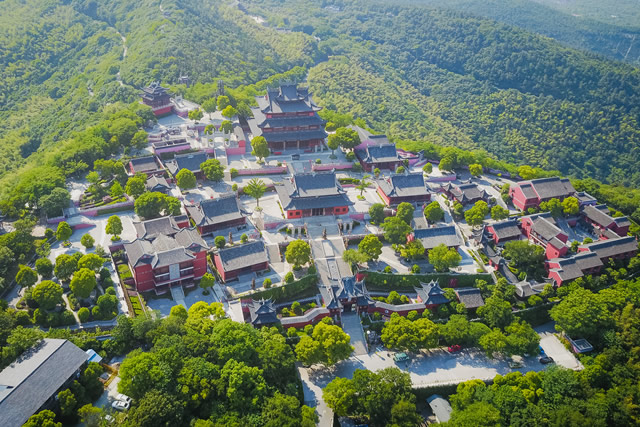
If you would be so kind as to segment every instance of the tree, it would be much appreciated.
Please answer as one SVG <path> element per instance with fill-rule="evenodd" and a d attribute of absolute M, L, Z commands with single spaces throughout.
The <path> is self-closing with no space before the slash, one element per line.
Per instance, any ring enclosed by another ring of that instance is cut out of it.
<path fill-rule="evenodd" d="M 311 249 L 308 243 L 302 240 L 298 239 L 290 243 L 287 247 L 285 254 L 285 258 L 288 263 L 294 265 L 294 269 L 300 268 L 303 265 L 309 262 L 311 258 Z"/>
<path fill-rule="evenodd" d="M 489 357 L 493 357 L 496 353 L 498 354 L 502 354 L 506 353 L 507 343 L 506 337 L 502 331 L 499 328 L 495 328 L 488 333 L 479 338 L 479 344 L 485 351 Z"/>
<path fill-rule="evenodd" d="M 374 203 L 369 209 L 369 213 L 371 220 L 372 224 L 379 224 L 383 222 L 385 217 L 384 214 L 384 210 L 385 206 L 381 203 Z"/>
<path fill-rule="evenodd" d="M 238 112 L 233 106 L 229 105 L 228 106 L 224 108 L 221 112 L 222 116 L 228 119 L 230 119 L 238 115 Z"/>
<path fill-rule="evenodd" d="M 387 217 L 381 225 L 382 229 L 384 230 L 384 234 L 385 240 L 393 244 L 401 244 L 406 242 L 407 235 L 411 233 L 412 229 L 406 222 L 396 216 L 397 217 Z"/>
<path fill-rule="evenodd" d="M 32 297 L 40 307 L 46 310 L 50 310 L 54 309 L 56 305 L 62 302 L 62 298 L 63 290 L 61 286 L 54 282 L 49 280 L 45 280 L 35 286 L 32 292 Z"/>
<path fill-rule="evenodd" d="M 467 223 L 472 226 L 476 226 L 481 225 L 484 219 L 489 212 L 488 204 L 484 201 L 480 200 L 475 203 L 473 207 L 467 210 L 464 215 Z"/>
<path fill-rule="evenodd" d="M 517 354 L 521 355 L 526 354 L 537 354 L 539 347 L 540 337 L 531 326 L 530 324 L 524 321 L 515 321 L 505 328 L 505 332 L 507 333 L 506 342 L 507 346 L 506 349 L 508 354 Z"/>
<path fill-rule="evenodd" d="M 440 160 L 438 167 L 440 171 L 452 171 L 454 166 L 454 164 L 453 159 L 449 157 L 445 157 Z"/>
<path fill-rule="evenodd" d="M 197 182 L 195 174 L 189 170 L 182 168 L 176 175 L 176 182 L 179 187 L 184 190 L 186 189 L 190 189 L 195 187 Z"/>
<path fill-rule="evenodd" d="M 423 245 L 420 240 L 412 240 L 403 246 L 400 250 L 401 256 L 408 259 L 412 260 L 416 260 L 424 258 L 425 250 Z"/>
<path fill-rule="evenodd" d="M 404 427 L 414 427 L 420 424 L 423 419 L 418 415 L 415 403 L 408 400 L 400 400 L 391 407 L 391 422 L 393 426 Z"/>
<path fill-rule="evenodd" d="M 88 249 L 93 247 L 95 242 L 95 239 L 89 234 L 87 233 L 83 235 L 80 241 L 83 246 Z"/>
<path fill-rule="evenodd" d="M 414 208 L 412 204 L 405 202 L 398 204 L 396 213 L 396 217 L 401 218 L 406 224 L 410 225 L 413 218 Z"/>
<path fill-rule="evenodd" d="M 301 407 L 299 402 L 294 396 L 286 395 L 276 392 L 273 397 L 267 400 L 262 411 L 261 416 L 262 426 L 267 427 L 296 426 L 305 427 L 312 427 L 316 425 L 317 419 L 314 410 L 305 406 Z"/>
<path fill-rule="evenodd" d="M 491 210 L 491 218 L 498 221 L 501 220 L 508 218 L 509 214 L 508 210 L 498 205 L 495 205 Z"/>
<path fill-rule="evenodd" d="M 35 265 L 36 270 L 38 274 L 42 276 L 47 278 L 51 276 L 53 272 L 53 265 L 51 261 L 47 258 L 40 258 L 36 260 Z"/>
<path fill-rule="evenodd" d="M 50 410 L 43 410 L 31 416 L 23 426 L 24 427 L 62 427 L 62 423 L 58 422 L 55 422 L 56 414 Z"/>
<path fill-rule="evenodd" d="M 426 218 L 429 223 L 433 223 L 444 220 L 445 214 L 444 210 L 440 206 L 440 204 L 436 201 L 434 201 L 425 207 L 424 212 L 425 220 Z"/>
<path fill-rule="evenodd" d="M 76 413 L 77 401 L 73 393 L 69 388 L 58 393 L 57 397 L 58 402 L 60 406 L 61 415 L 66 418 L 70 418 L 75 417 Z"/>
<path fill-rule="evenodd" d="M 459 344 L 473 346 L 477 345 L 479 338 L 489 332 L 491 331 L 487 326 L 479 322 L 469 322 L 465 315 L 453 314 L 450 317 L 446 324 L 440 325 L 440 334 L 448 345 Z"/>
<path fill-rule="evenodd" d="M 115 181 L 112 186 L 110 190 L 110 196 L 112 199 L 116 199 L 121 197 L 124 193 L 124 191 L 121 185 L 118 181 Z"/>
<path fill-rule="evenodd" d="M 109 127 L 109 132 L 112 136 L 112 140 L 118 145 L 124 147 L 128 147 L 131 143 L 131 141 L 134 135 L 138 130 L 138 127 L 134 121 L 125 117 L 121 117 L 111 121 L 111 125 Z"/>
<path fill-rule="evenodd" d="M 97 283 L 95 275 L 93 271 L 86 268 L 82 268 L 75 272 L 72 279 L 70 283 L 70 288 L 76 297 L 81 298 L 88 298 L 95 287 L 96 287 Z"/>
<path fill-rule="evenodd" d="M 188 118 L 197 122 L 198 121 L 203 118 L 204 114 L 202 110 L 199 107 L 198 109 L 192 110 L 188 112 Z"/>
<path fill-rule="evenodd" d="M 372 234 L 368 234 L 359 244 L 358 247 L 359 251 L 365 255 L 368 259 L 377 260 L 382 252 L 382 244 L 378 238 L 378 237 Z"/>
<path fill-rule="evenodd" d="M 179 214 L 181 204 L 179 200 L 174 197 L 168 196 L 159 192 L 146 192 L 136 199 L 134 206 L 135 212 L 140 216 L 146 219 L 151 219 L 159 217 L 162 213 L 174 215 Z"/>
<path fill-rule="evenodd" d="M 555 218 L 561 217 L 563 213 L 563 209 L 562 204 L 557 198 L 553 198 L 548 201 L 540 203 L 540 210 L 548 212 Z"/>
<path fill-rule="evenodd" d="M 215 285 L 215 279 L 213 275 L 209 273 L 205 273 L 202 277 L 199 285 L 202 289 L 207 290 Z"/>
<path fill-rule="evenodd" d="M 612 326 L 613 320 L 612 316 L 603 297 L 584 288 L 576 287 L 558 304 L 550 310 L 550 315 L 552 319 L 556 321 L 558 327 L 572 337 L 583 337 L 589 339 L 597 338 Z"/>
<path fill-rule="evenodd" d="M 335 151 L 340 145 L 340 137 L 335 134 L 330 134 L 327 140 L 327 144 L 328 148 L 332 150 L 331 158 L 335 158 Z"/>
<path fill-rule="evenodd" d="M 357 250 L 352 249 L 348 249 L 343 252 L 342 257 L 344 262 L 351 266 L 363 264 L 368 261 L 367 256 L 361 252 Z"/>
<path fill-rule="evenodd" d="M 140 150 L 144 149 L 148 144 L 148 133 L 143 130 L 138 130 L 133 136 L 131 140 L 131 145 L 137 149 Z"/>
<path fill-rule="evenodd" d="M 121 220 L 117 215 L 113 215 L 108 218 L 107 223 L 105 227 L 105 232 L 113 236 L 113 240 L 119 240 L 119 235 L 123 232 L 123 228 Z"/>
<path fill-rule="evenodd" d="M 398 166 L 396 169 L 395 173 L 398 174 L 404 174 L 406 170 L 404 166 Z"/>
<path fill-rule="evenodd" d="M 221 123 L 220 128 L 220 130 L 225 133 L 227 134 L 231 134 L 229 133 L 233 132 L 233 123 L 229 120 L 225 120 Z"/>
<path fill-rule="evenodd" d="M 258 408 L 264 399 L 267 391 L 267 386 L 262 374 L 262 370 L 256 367 L 252 367 L 248 366 L 243 362 L 232 359 L 226 362 L 221 371 L 221 379 L 227 383 L 226 390 L 226 396 L 231 408 L 241 411 L 247 411 L 247 409 Z"/>
<path fill-rule="evenodd" d="M 455 410 L 452 414 L 450 423 L 455 426 L 493 427 L 501 425 L 501 420 L 500 411 L 489 403 L 482 401 L 478 401 L 461 410 Z"/>
<path fill-rule="evenodd" d="M 365 174 L 360 181 L 356 188 L 359 190 L 360 190 L 360 195 L 362 198 L 363 193 L 366 188 L 368 188 L 369 183 L 370 182 L 366 180 L 371 176 L 366 174 Z"/>
<path fill-rule="evenodd" d="M 199 166 L 201 170 L 207 179 L 211 181 L 219 181 L 223 179 L 224 175 L 224 166 L 222 166 L 219 160 L 215 159 L 208 159 Z"/>
<path fill-rule="evenodd" d="M 128 355 L 123 361 L 119 371 L 119 375 L 121 379 L 117 386 L 119 392 L 127 395 L 136 400 L 143 398 L 148 391 L 154 389 L 161 389 L 169 382 L 168 371 L 161 367 L 156 353 L 146 353 L 136 350 Z"/>
<path fill-rule="evenodd" d="M 58 226 L 56 232 L 56 239 L 65 243 L 67 243 L 69 238 L 70 238 L 73 233 L 73 231 L 67 222 L 63 221 L 58 224 Z"/>
<path fill-rule="evenodd" d="M 336 129 L 335 134 L 331 135 L 338 140 L 340 146 L 348 150 L 352 150 L 361 143 L 360 138 L 358 134 L 355 130 L 348 128 L 343 127 Z"/>
<path fill-rule="evenodd" d="M 224 248 L 226 244 L 226 241 L 224 237 L 222 236 L 216 236 L 214 240 L 215 246 L 220 249 Z"/>
<path fill-rule="evenodd" d="M 334 364 L 349 357 L 353 351 L 353 347 L 350 344 L 350 337 L 339 327 L 335 325 L 331 325 L 321 322 L 314 327 L 311 337 L 307 336 L 303 337 L 296 346 L 296 354 L 299 360 L 308 365 L 318 363 L 322 363 L 329 366 Z"/>
<path fill-rule="evenodd" d="M 527 165 L 523 165 L 518 168 L 518 174 L 522 179 L 526 180 L 535 179 L 537 175 L 532 167 Z"/>
<path fill-rule="evenodd" d="M 251 154 L 255 156 L 260 160 L 264 160 L 271 154 L 268 143 L 263 136 L 258 136 L 251 139 L 252 152 Z"/>
<path fill-rule="evenodd" d="M 63 209 L 69 206 L 70 199 L 70 195 L 68 191 L 63 188 L 57 187 L 52 190 L 49 194 L 41 197 L 37 205 L 46 212 L 46 214 L 53 217 L 62 215 Z"/>
<path fill-rule="evenodd" d="M 404 317 L 400 316 L 396 313 L 393 313 L 389 321 L 384 326 L 381 334 L 381 338 L 386 347 L 393 348 L 399 350 L 406 350 L 415 351 L 419 349 L 434 348 L 438 343 L 438 339 L 439 335 L 437 325 L 430 320 L 425 318 L 419 319 L 413 322 Z"/>
<path fill-rule="evenodd" d="M 15 256 L 12 250 L 5 246 L 0 246 L 0 276 L 4 276 L 7 272 L 9 268 L 15 263 Z"/>
<path fill-rule="evenodd" d="M 78 409 L 78 415 L 80 418 L 80 422 L 84 424 L 88 427 L 99 427 L 103 418 L 103 412 L 101 408 L 95 407 L 91 404 L 87 404 Z"/>
<path fill-rule="evenodd" d="M 54 271 L 56 277 L 61 280 L 64 281 L 68 280 L 77 269 L 78 259 L 70 255 L 66 254 L 60 254 L 56 259 Z"/>
<path fill-rule="evenodd" d="M 25 265 L 20 265 L 17 273 L 15 279 L 18 285 L 24 288 L 33 286 L 37 282 L 38 278 L 36 271 L 29 267 Z"/>
<path fill-rule="evenodd" d="M 256 201 L 257 207 L 259 207 L 259 200 L 264 194 L 266 190 L 266 186 L 262 180 L 256 178 L 252 178 L 244 188 L 244 193 L 257 200 Z"/>
<path fill-rule="evenodd" d="M 454 267 L 458 266 L 462 258 L 461 256 L 455 248 L 448 248 L 445 244 L 440 244 L 429 251 L 428 255 L 429 263 L 433 265 L 437 272 L 445 272 Z"/>
<path fill-rule="evenodd" d="M 217 105 L 216 100 L 215 98 L 211 98 L 206 100 L 201 104 L 201 107 L 205 112 L 209 114 L 209 118 L 211 118 L 211 113 L 215 112 L 216 110 Z"/>
<path fill-rule="evenodd" d="M 130 196 L 136 198 L 143 194 L 146 190 L 146 177 L 143 175 L 136 175 L 135 177 L 130 177 L 127 181 L 125 188 L 126 193 Z"/>
<path fill-rule="evenodd" d="M 77 316 L 78 314 L 79 321 L 83 323 L 88 321 L 90 317 L 90 310 L 86 307 L 81 307 L 78 311 Z"/>
<path fill-rule="evenodd" d="M 357 393 L 356 387 L 352 379 L 340 377 L 335 377 L 325 388 L 323 391 L 323 399 L 327 405 L 334 411 L 337 416 L 347 416 L 352 413 L 353 413 L 356 405 Z"/>
<path fill-rule="evenodd" d="M 77 265 L 79 269 L 86 268 L 91 270 L 96 273 L 100 272 L 100 268 L 104 265 L 104 259 L 96 254 L 91 253 L 83 255 L 79 260 Z"/>
<path fill-rule="evenodd" d="M 490 297 L 486 299 L 484 306 L 478 308 L 477 312 L 479 316 L 483 318 L 491 328 L 503 328 L 510 324 L 513 320 L 511 304 L 503 299 L 501 292 L 494 292 L 494 294 Z"/>
<path fill-rule="evenodd" d="M 472 176 L 481 176 L 483 172 L 483 168 L 482 165 L 478 164 L 470 164 L 469 167 L 469 171 Z"/>
<path fill-rule="evenodd" d="M 423 168 L 422 169 L 425 174 L 431 174 L 433 170 L 433 166 L 432 163 L 428 162 L 423 166 Z"/>
<path fill-rule="evenodd" d="M 217 99 L 217 106 L 218 110 L 223 110 L 230 105 L 230 100 L 228 96 L 224 95 L 220 95 Z"/>
<path fill-rule="evenodd" d="M 562 205 L 563 211 L 566 216 L 570 216 L 577 215 L 579 211 L 579 203 L 578 199 L 572 196 L 567 198 L 566 198 L 562 201 Z"/>
<path fill-rule="evenodd" d="M 539 274 L 544 270 L 544 260 L 545 258 L 544 249 L 539 246 L 532 244 L 525 240 L 509 241 L 505 244 L 504 248 L 503 256 L 512 261 L 516 268 L 523 271 L 532 276 Z"/>

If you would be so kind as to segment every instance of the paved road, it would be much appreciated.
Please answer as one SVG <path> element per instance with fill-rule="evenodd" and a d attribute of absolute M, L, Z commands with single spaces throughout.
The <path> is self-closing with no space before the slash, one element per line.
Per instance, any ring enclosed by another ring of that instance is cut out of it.
<path fill-rule="evenodd" d="M 351 338 L 351 344 L 354 348 L 354 355 L 364 355 L 368 352 L 363 329 L 359 316 L 354 312 L 350 313 L 346 313 L 342 314 L 342 328 Z"/>

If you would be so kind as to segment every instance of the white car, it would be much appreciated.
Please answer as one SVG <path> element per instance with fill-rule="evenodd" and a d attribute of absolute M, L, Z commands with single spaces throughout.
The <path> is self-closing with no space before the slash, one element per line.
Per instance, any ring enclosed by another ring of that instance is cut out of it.
<path fill-rule="evenodd" d="M 127 402 L 125 403 L 131 404 L 132 399 L 128 396 L 121 393 L 117 395 L 115 399 L 118 401 Z"/>
<path fill-rule="evenodd" d="M 117 400 L 112 403 L 112 408 L 118 411 L 124 412 L 125 411 L 129 409 L 130 405 L 130 403 L 128 402 Z"/>

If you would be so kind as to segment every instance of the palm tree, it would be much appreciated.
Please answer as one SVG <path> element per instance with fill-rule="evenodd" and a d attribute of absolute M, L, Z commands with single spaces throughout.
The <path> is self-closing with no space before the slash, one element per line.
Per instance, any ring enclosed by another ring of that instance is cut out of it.
<path fill-rule="evenodd" d="M 367 180 L 369 177 L 370 179 L 370 175 L 365 174 L 361 180 L 360 179 L 360 183 L 356 188 L 360 190 L 360 195 L 362 198 L 363 194 L 363 191 L 367 188 L 369 183 Z"/>
<path fill-rule="evenodd" d="M 244 193 L 256 199 L 257 205 L 257 210 L 259 210 L 259 199 L 263 196 L 265 192 L 267 187 L 261 179 L 252 178 L 244 189 Z"/>

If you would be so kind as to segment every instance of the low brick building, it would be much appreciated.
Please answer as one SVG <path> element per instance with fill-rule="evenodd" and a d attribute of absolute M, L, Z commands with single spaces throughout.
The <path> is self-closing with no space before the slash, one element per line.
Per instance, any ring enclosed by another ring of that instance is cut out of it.
<path fill-rule="evenodd" d="M 237 197 L 234 192 L 214 199 L 205 199 L 194 205 L 186 205 L 185 208 L 188 215 L 198 229 L 201 235 L 207 235 L 221 229 L 242 226 L 246 223 L 246 219 L 240 209 Z"/>
<path fill-rule="evenodd" d="M 519 238 L 523 235 L 517 219 L 507 219 L 509 220 L 502 221 L 487 225 L 485 228 L 485 232 L 488 238 L 492 240 L 499 245 L 503 244 L 508 241 L 521 239 Z"/>
<path fill-rule="evenodd" d="M 445 226 L 441 226 L 414 230 L 407 238 L 408 243 L 413 240 L 420 240 L 424 248 L 426 253 L 430 250 L 443 243 L 447 247 L 457 249 L 461 246 L 463 242 L 454 225 L 449 225 Z"/>
<path fill-rule="evenodd" d="M 395 170 L 404 163 L 397 152 L 395 144 L 390 143 L 384 135 L 372 135 L 371 138 L 376 138 L 380 141 L 377 145 L 375 143 L 368 145 L 361 149 L 356 149 L 355 153 L 363 168 L 366 172 L 371 172 L 375 169 L 395 171 Z"/>
<path fill-rule="evenodd" d="M 191 171 L 195 175 L 197 179 L 202 179 L 203 175 L 200 169 L 200 165 L 210 158 L 206 152 L 195 152 L 193 153 L 189 153 L 177 155 L 172 159 L 165 162 L 167 169 L 174 178 L 180 170 L 185 169 Z"/>
<path fill-rule="evenodd" d="M 571 281 L 586 275 L 599 273 L 603 266 L 603 263 L 596 253 L 585 251 L 567 258 L 555 258 L 546 262 L 546 268 L 548 272 L 548 276 L 556 286 L 560 286 L 569 281 Z"/>
<path fill-rule="evenodd" d="M 401 203 L 405 202 L 412 203 L 424 203 L 431 200 L 431 194 L 427 187 L 422 173 L 413 173 L 411 174 L 395 174 L 391 176 L 375 180 L 377 187 L 377 192 L 384 201 L 387 206 L 396 206 Z"/>
<path fill-rule="evenodd" d="M 543 202 L 555 198 L 561 201 L 568 197 L 577 195 L 569 179 L 563 178 L 551 177 L 525 181 L 515 184 L 510 187 L 509 194 L 514 205 L 521 210 L 524 211 L 532 207 L 537 208 Z"/>
<path fill-rule="evenodd" d="M 212 256 L 215 266 L 222 281 L 225 282 L 236 279 L 239 275 L 254 272 L 269 270 L 269 263 L 263 240 L 258 240 L 252 242 L 241 244 L 218 250 Z"/>
<path fill-rule="evenodd" d="M 610 260 L 620 260 L 629 259 L 638 254 L 638 244 L 636 238 L 632 236 L 630 236 L 612 239 L 601 240 L 585 245 L 578 246 L 578 252 L 592 252 L 597 254 L 604 265 Z"/>
<path fill-rule="evenodd" d="M 556 224 L 555 220 L 550 213 L 545 213 L 521 217 L 521 226 L 524 233 L 531 242 L 536 244 L 545 248 L 545 255 L 547 259 L 563 257 L 567 253 L 569 248 L 567 245 L 568 235 L 561 230 Z"/>
<path fill-rule="evenodd" d="M 604 232 L 607 230 L 611 231 L 618 236 L 627 236 L 631 222 L 626 216 L 618 217 L 613 217 L 610 213 L 608 207 L 605 205 L 600 205 L 594 206 L 588 205 L 583 208 L 582 215 L 584 221 L 593 226 L 597 233 L 609 239 L 609 234 Z"/>

